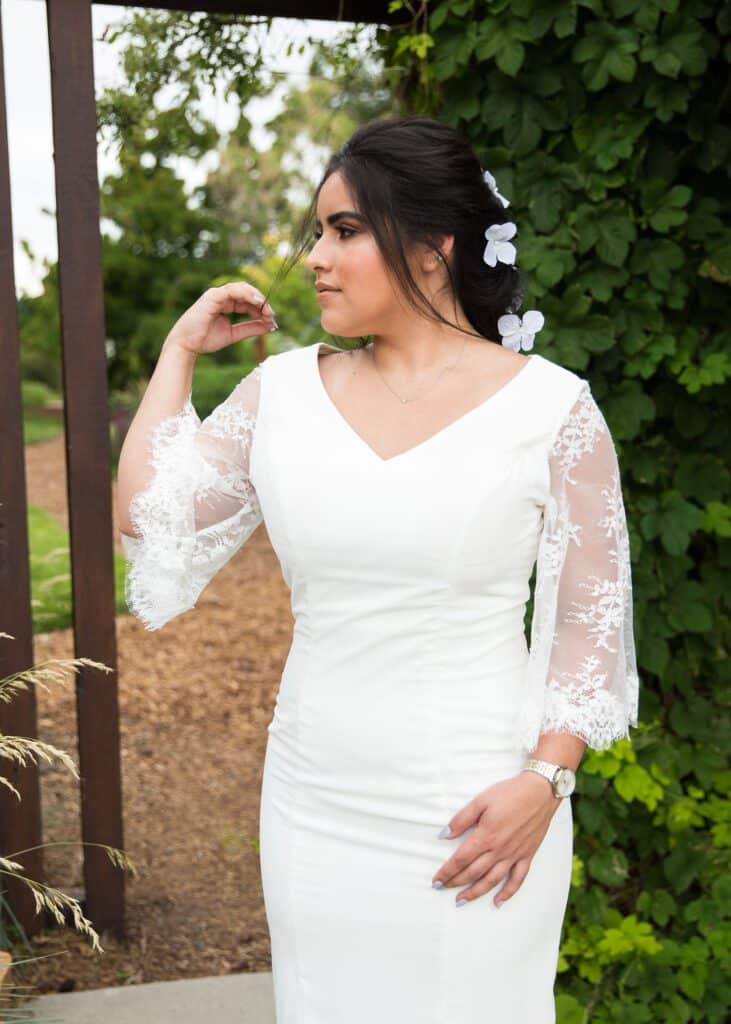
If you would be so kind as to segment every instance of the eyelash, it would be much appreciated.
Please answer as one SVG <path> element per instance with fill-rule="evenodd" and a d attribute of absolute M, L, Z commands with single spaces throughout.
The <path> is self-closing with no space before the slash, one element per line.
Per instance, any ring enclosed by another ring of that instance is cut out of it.
<path fill-rule="evenodd" d="M 350 237 L 358 233 L 355 229 L 345 226 L 339 226 L 334 229 L 339 233 L 346 231 L 351 233 L 346 237 Z M 313 237 L 316 241 L 322 236 L 322 232 L 313 231 Z M 341 236 L 340 234 L 341 240 L 346 240 Z"/>

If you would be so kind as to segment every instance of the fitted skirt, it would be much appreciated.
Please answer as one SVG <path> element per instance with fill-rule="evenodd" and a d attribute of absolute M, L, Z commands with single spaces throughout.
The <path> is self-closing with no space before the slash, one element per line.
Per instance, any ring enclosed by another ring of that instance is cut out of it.
<path fill-rule="evenodd" d="M 562 799 L 519 890 L 498 910 L 492 902 L 505 878 L 484 895 L 456 908 L 457 893 L 467 885 L 432 889 L 431 878 L 473 830 L 451 840 L 436 838 L 449 819 L 485 788 L 520 771 L 526 754 L 510 746 L 512 717 L 523 664 L 521 658 L 503 660 L 495 674 L 397 673 L 367 671 L 362 663 L 335 678 L 327 665 L 294 655 L 288 660 L 268 733 L 260 806 L 260 865 L 270 938 L 277 1024 L 531 1024 L 554 1024 L 555 1014 L 553 992 L 563 920 L 569 894 L 573 848 L 573 824 L 570 798 Z"/>

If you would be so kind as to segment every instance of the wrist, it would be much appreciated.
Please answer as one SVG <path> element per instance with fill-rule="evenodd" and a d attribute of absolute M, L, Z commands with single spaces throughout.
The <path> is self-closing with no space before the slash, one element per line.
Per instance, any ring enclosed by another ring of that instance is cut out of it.
<path fill-rule="evenodd" d="M 534 787 L 536 791 L 544 794 L 546 798 L 556 803 L 558 803 L 550 780 L 544 776 L 536 772 L 524 769 L 520 769 L 519 776 L 527 780 L 527 785 Z"/>
<path fill-rule="evenodd" d="M 161 348 L 161 355 L 164 353 L 171 353 L 173 358 L 177 358 L 189 363 L 194 363 L 199 353 L 193 350 L 188 348 L 178 339 L 174 335 L 170 334 L 166 338 Z"/>

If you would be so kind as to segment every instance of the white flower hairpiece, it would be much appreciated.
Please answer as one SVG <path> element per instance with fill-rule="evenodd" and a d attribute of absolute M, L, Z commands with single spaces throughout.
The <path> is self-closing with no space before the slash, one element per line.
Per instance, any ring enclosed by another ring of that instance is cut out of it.
<path fill-rule="evenodd" d="M 496 179 L 494 177 L 489 171 L 485 170 L 483 173 L 483 178 L 485 182 L 498 199 L 502 202 L 503 206 L 506 207 L 510 205 L 508 200 L 499 193 L 496 183 Z"/>
<path fill-rule="evenodd" d="M 522 318 L 513 313 L 508 313 L 498 318 L 497 325 L 502 341 L 503 346 L 517 352 L 521 349 L 528 351 L 533 348 L 536 333 L 541 330 L 545 322 L 543 314 L 537 310 L 527 310 Z M 483 256 L 484 262 L 494 268 L 498 261 L 514 266 L 516 255 L 516 248 L 509 240 L 515 236 L 518 227 L 511 221 L 500 224 L 493 224 L 485 230 L 486 245 Z M 511 204 L 498 190 L 495 177 L 487 170 L 483 170 L 483 180 L 505 208 Z"/>
<path fill-rule="evenodd" d="M 498 260 L 507 264 L 514 264 L 516 253 L 515 246 L 508 240 L 516 234 L 517 226 L 511 221 L 500 224 L 494 224 L 487 228 L 484 233 L 487 241 L 483 256 L 483 261 L 494 268 Z"/>
<path fill-rule="evenodd" d="M 542 329 L 544 322 L 544 315 L 539 310 L 527 310 L 522 319 L 517 315 L 512 313 L 501 316 L 497 322 L 498 329 L 502 337 L 502 345 L 516 352 L 522 348 L 527 351 L 533 348 L 535 334 Z"/>

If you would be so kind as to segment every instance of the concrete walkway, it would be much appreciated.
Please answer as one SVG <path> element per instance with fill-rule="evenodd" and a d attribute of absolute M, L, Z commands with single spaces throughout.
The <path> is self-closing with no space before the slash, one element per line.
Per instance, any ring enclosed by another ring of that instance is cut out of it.
<path fill-rule="evenodd" d="M 37 1021 L 60 1024 L 200 1024 L 203 1020 L 218 1024 L 275 1024 L 272 981 L 271 972 L 257 972 L 124 986 L 41 996 L 23 1005 L 23 1010 L 33 1009 Z"/>

